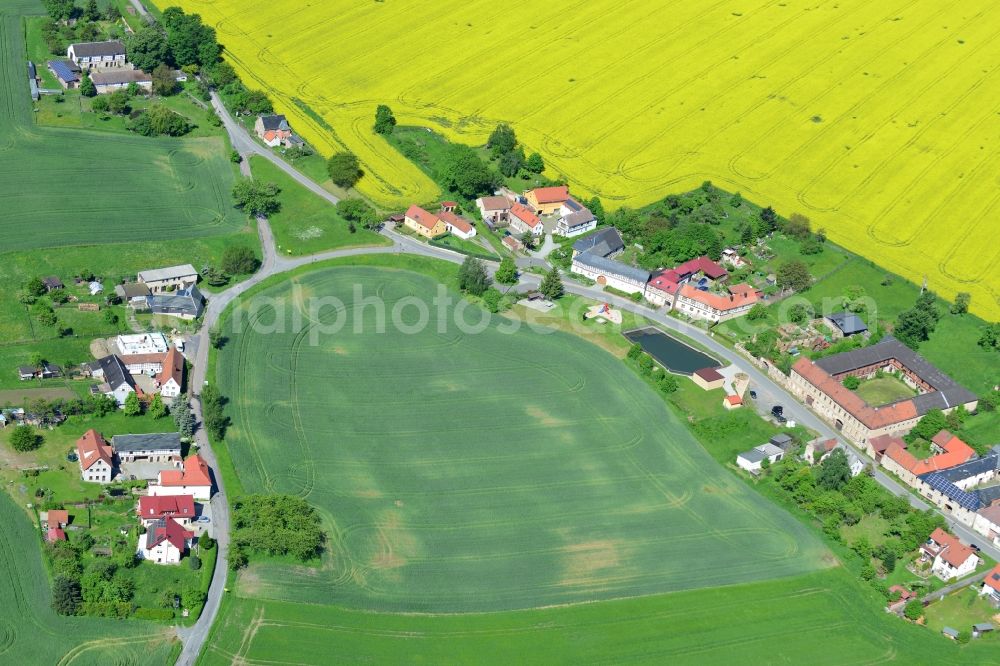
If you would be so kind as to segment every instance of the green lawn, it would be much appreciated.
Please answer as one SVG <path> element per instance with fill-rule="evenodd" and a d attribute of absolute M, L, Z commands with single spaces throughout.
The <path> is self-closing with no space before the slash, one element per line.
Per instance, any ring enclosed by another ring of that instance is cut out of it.
<path fill-rule="evenodd" d="M 860 521 L 853 525 L 842 525 L 840 530 L 844 543 L 849 546 L 862 537 L 866 538 L 873 547 L 881 546 L 887 538 L 886 533 L 891 524 L 879 514 L 865 514 Z"/>
<path fill-rule="evenodd" d="M 981 586 L 977 585 L 960 590 L 928 606 L 925 611 L 926 622 L 928 627 L 935 631 L 939 632 L 946 626 L 954 628 L 960 631 L 970 631 L 973 624 L 985 622 L 990 622 L 997 626 L 995 616 L 999 613 L 983 597 L 979 596 L 978 591 Z M 995 631 L 985 637 L 984 642 L 988 645 L 992 644 L 992 650 L 998 649 L 996 645 L 997 635 Z"/>
<path fill-rule="evenodd" d="M 432 300 L 436 283 L 421 275 L 400 271 L 338 268 L 304 273 L 260 292 L 291 310 L 304 308 L 308 330 L 262 335 L 253 332 L 242 309 L 240 325 L 224 324 L 231 339 L 218 356 L 220 387 L 233 400 L 227 445 L 245 489 L 298 493 L 320 508 L 332 526 L 329 565 L 321 576 L 296 574 L 295 567 L 252 567 L 244 583 L 262 597 L 408 611 L 497 610 L 661 592 L 792 575 L 820 566 L 825 549 L 799 525 L 716 465 L 656 395 L 614 357 L 559 332 L 503 334 L 510 321 L 499 317 L 479 334 L 464 332 L 450 320 L 407 335 L 390 324 L 384 333 L 375 332 L 377 314 L 371 306 L 356 320 L 350 307 L 340 333 L 312 336 L 340 317 L 334 303 L 310 313 L 307 297 L 320 296 L 354 302 L 354 285 L 365 287 L 362 296 L 379 294 L 389 312 L 406 296 Z M 466 309 L 464 319 L 473 324 L 487 313 Z"/>
<path fill-rule="evenodd" d="M 0 661 L 11 664 L 137 664 L 161 665 L 167 663 L 176 643 L 172 630 L 144 622 L 58 616 L 50 608 L 51 595 L 49 579 L 42 561 L 40 535 L 22 510 L 5 494 L 0 494 L 0 559 L 4 574 L 0 583 Z"/>
<path fill-rule="evenodd" d="M 281 210 L 268 218 L 280 253 L 292 255 L 312 254 L 327 250 L 350 247 L 387 245 L 392 242 L 381 235 L 358 227 L 355 233 L 350 233 L 348 221 L 338 215 L 334 206 L 302 186 L 265 158 L 254 156 L 251 160 L 251 169 L 254 177 L 263 181 L 276 183 L 280 189 Z"/>
<path fill-rule="evenodd" d="M 463 239 L 451 234 L 447 234 L 435 240 L 435 242 L 463 253 L 475 255 L 493 255 L 492 251 L 488 249 L 478 242 L 478 236 L 473 239 Z M 497 261 L 499 257 L 494 256 Z"/>
<path fill-rule="evenodd" d="M 952 666 L 994 663 L 996 647 L 982 643 L 962 647 L 884 613 L 873 592 L 840 567 L 800 577 L 678 593 L 506 613 L 444 615 L 403 615 L 352 610 L 330 605 L 299 604 L 246 598 L 242 592 L 227 596 L 201 662 L 210 666 L 239 662 L 319 664 L 344 661 L 354 663 L 480 664 L 628 663 L 717 665 L 742 664 L 813 664 L 817 666 L 884 663 L 930 663 Z"/>
<path fill-rule="evenodd" d="M 885 405 L 901 399 L 913 397 L 917 393 L 901 380 L 890 376 L 862 380 L 855 392 L 870 405 L 877 406 Z"/>

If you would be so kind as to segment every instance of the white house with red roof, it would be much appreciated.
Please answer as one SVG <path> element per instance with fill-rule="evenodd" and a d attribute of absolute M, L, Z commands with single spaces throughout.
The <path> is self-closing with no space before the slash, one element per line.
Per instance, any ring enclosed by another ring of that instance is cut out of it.
<path fill-rule="evenodd" d="M 440 217 L 416 205 L 411 205 L 404 215 L 404 226 L 412 230 L 416 233 L 426 238 L 431 239 L 444 235 L 447 231 L 445 223 Z"/>
<path fill-rule="evenodd" d="M 525 196 L 526 201 L 533 211 L 540 215 L 548 215 L 556 213 L 570 197 L 567 185 L 562 186 L 556 186 L 537 188 L 528 191 Z"/>
<path fill-rule="evenodd" d="M 1000 563 L 986 574 L 980 594 L 986 596 L 994 607 L 1000 607 Z"/>
<path fill-rule="evenodd" d="M 46 541 L 50 542 L 61 541 L 66 541 L 67 537 L 65 532 L 63 529 L 55 527 L 50 527 L 46 533 Z"/>
<path fill-rule="evenodd" d="M 752 288 L 741 289 L 744 285 L 736 285 L 731 288 L 728 295 L 718 294 L 698 288 L 689 283 L 679 286 L 674 303 L 674 309 L 679 312 L 695 319 L 700 319 L 715 322 L 722 322 L 746 314 L 759 299 Z"/>
<path fill-rule="evenodd" d="M 471 221 L 464 217 L 456 214 L 451 210 L 443 210 L 438 213 L 438 218 L 443 221 L 448 232 L 462 239 L 470 239 L 476 235 L 476 230 Z"/>
<path fill-rule="evenodd" d="M 183 526 L 187 526 L 196 518 L 196 512 L 194 498 L 190 495 L 156 496 L 147 495 L 140 497 L 137 506 L 137 514 L 144 527 L 149 527 L 150 523 L 169 518 L 173 519 Z"/>
<path fill-rule="evenodd" d="M 921 559 L 932 562 L 932 572 L 941 579 L 945 581 L 972 573 L 979 564 L 979 558 L 971 547 L 964 544 L 956 537 L 938 527 L 930 536 L 927 542 L 921 546 Z"/>
<path fill-rule="evenodd" d="M 509 212 L 509 224 L 510 228 L 521 234 L 529 232 L 534 236 L 541 236 L 544 232 L 544 227 L 539 217 L 530 209 L 524 205 L 519 203 L 514 203 Z"/>
<path fill-rule="evenodd" d="M 110 483 L 114 475 L 114 454 L 113 450 L 100 433 L 93 429 L 89 429 L 76 441 L 76 451 L 83 481 L 99 483 Z"/>
<path fill-rule="evenodd" d="M 150 483 L 148 489 L 150 495 L 157 496 L 167 496 L 190 495 L 195 499 L 206 501 L 211 497 L 212 484 L 208 464 L 200 455 L 196 454 L 185 459 L 182 470 L 173 469 L 161 470 L 158 476 L 157 483 Z"/>
<path fill-rule="evenodd" d="M 162 397 L 172 399 L 179 396 L 182 388 L 184 372 L 184 358 L 176 346 L 171 346 L 164 359 L 161 372 L 156 377 Z"/>
<path fill-rule="evenodd" d="M 140 537 L 137 555 L 141 558 L 157 564 L 175 564 L 179 563 L 183 555 L 190 546 L 195 533 L 186 529 L 176 521 L 171 518 L 165 518 L 153 522 L 148 526 L 146 534 Z"/>

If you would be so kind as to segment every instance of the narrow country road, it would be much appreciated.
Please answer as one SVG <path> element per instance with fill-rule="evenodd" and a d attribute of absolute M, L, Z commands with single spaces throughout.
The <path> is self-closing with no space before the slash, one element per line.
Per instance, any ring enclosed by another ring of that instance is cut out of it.
<path fill-rule="evenodd" d="M 191 378 L 192 408 L 199 420 L 195 438 L 201 452 L 215 473 L 218 491 L 211 501 L 219 550 L 218 561 L 202 615 L 192 627 L 176 629 L 184 647 L 177 663 L 181 666 L 192 666 L 200 653 L 220 609 L 228 568 L 229 532 L 229 509 L 215 455 L 201 425 L 201 406 L 197 395 L 206 379 L 209 350 L 208 331 L 215 326 L 226 307 L 252 287 L 271 277 L 305 265 L 336 258 L 377 254 L 411 254 L 457 263 L 465 260 L 465 255 L 447 249 L 430 246 L 397 233 L 390 226 L 381 233 L 392 241 L 391 246 L 351 248 L 298 257 L 277 256 L 275 242 L 268 220 L 258 217 L 258 230 L 263 252 L 261 268 L 248 279 L 210 297 L 204 314 L 202 327 L 196 335 L 197 353 Z M 638 314 L 663 327 L 696 340 L 713 354 L 747 374 L 760 399 L 783 405 L 787 417 L 817 432 L 821 437 L 834 438 L 848 445 L 867 463 L 871 464 L 876 481 L 895 495 L 907 497 L 912 506 L 921 510 L 931 508 L 886 474 L 861 450 L 838 435 L 833 429 L 741 355 L 718 342 L 705 330 L 630 300 L 567 280 L 564 284 L 566 292 L 598 301 L 607 302 L 620 309 Z M 253 140 L 242 126 L 233 119 L 213 91 L 212 104 L 222 120 L 235 150 L 244 158 L 241 167 L 242 173 L 249 176 L 249 155 L 260 155 L 272 162 L 308 189 L 334 205 L 338 199 Z M 954 533 L 968 543 L 983 542 L 982 552 L 1000 561 L 1000 550 L 968 528 L 945 517 Z M 523 273 L 518 286 L 537 289 L 542 279 L 535 274 Z M 497 268 L 497 263 L 486 262 L 491 272 Z M 140 0 L 131 0 L 138 10 Z"/>

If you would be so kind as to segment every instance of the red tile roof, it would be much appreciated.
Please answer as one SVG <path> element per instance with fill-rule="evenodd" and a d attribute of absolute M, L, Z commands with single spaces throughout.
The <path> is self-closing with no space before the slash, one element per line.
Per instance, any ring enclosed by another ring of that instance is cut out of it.
<path fill-rule="evenodd" d="M 67 539 L 65 532 L 59 528 L 49 528 L 46 534 L 46 540 L 50 542 L 57 541 L 66 541 Z"/>
<path fill-rule="evenodd" d="M 907 447 L 901 438 L 886 434 L 875 437 L 868 441 L 874 451 L 878 454 L 883 454 L 893 444 L 897 444 L 903 448 Z"/>
<path fill-rule="evenodd" d="M 162 363 L 166 357 L 166 353 L 149 353 L 145 354 L 140 354 L 120 355 L 119 357 L 125 365 L 134 365 L 150 363 Z"/>
<path fill-rule="evenodd" d="M 734 405 L 740 405 L 744 402 L 741 397 L 737 395 L 726 395 L 725 399 L 729 404 Z"/>
<path fill-rule="evenodd" d="M 569 198 L 568 186 L 554 186 L 552 187 L 537 188 L 532 191 L 536 201 L 540 204 L 562 203 Z"/>
<path fill-rule="evenodd" d="M 434 226 L 439 222 L 439 217 L 416 205 L 411 205 L 404 216 L 411 219 L 421 226 L 429 230 L 433 230 Z"/>
<path fill-rule="evenodd" d="M 458 229 L 464 233 L 468 233 L 472 231 L 473 227 L 469 220 L 465 218 L 448 211 L 444 211 L 438 214 L 438 217 L 446 223 Z"/>
<path fill-rule="evenodd" d="M 984 580 L 984 584 L 988 586 L 999 593 L 1000 593 L 1000 563 L 989 572 L 987 574 Z"/>
<path fill-rule="evenodd" d="M 707 382 L 712 382 L 722 380 L 725 378 L 714 368 L 710 367 L 706 367 L 695 371 L 694 374 Z"/>
<path fill-rule="evenodd" d="M 912 400 L 907 400 L 880 407 L 871 407 L 855 393 L 844 387 L 842 383 L 807 358 L 802 357 L 792 366 L 792 370 L 801 376 L 808 382 L 825 394 L 870 429 L 877 429 L 918 417 L 916 408 Z"/>
<path fill-rule="evenodd" d="M 693 275 L 701 272 L 710 278 L 717 279 L 728 275 L 728 271 L 717 263 L 703 255 L 683 263 L 673 269 L 681 277 Z"/>
<path fill-rule="evenodd" d="M 186 540 L 193 538 L 194 533 L 185 529 L 171 517 L 164 520 L 162 525 L 157 525 L 151 528 L 147 534 L 146 549 L 148 550 L 153 548 L 164 541 L 167 541 L 183 553 L 186 547 Z"/>
<path fill-rule="evenodd" d="M 47 522 L 50 527 L 58 527 L 69 523 L 69 515 L 67 510 L 49 510 L 47 513 Z"/>
<path fill-rule="evenodd" d="M 970 556 L 974 556 L 975 554 L 972 548 L 964 544 L 956 537 L 945 531 L 940 528 L 936 528 L 930 536 L 931 540 L 940 546 L 939 554 L 941 558 L 953 567 L 958 568 L 968 560 Z"/>
<path fill-rule="evenodd" d="M 648 286 L 653 287 L 671 295 L 675 294 L 679 288 L 678 281 L 679 277 L 673 269 L 667 269 L 658 274 L 649 282 Z"/>
<path fill-rule="evenodd" d="M 159 476 L 159 485 L 164 486 L 211 486 L 211 480 L 207 463 L 200 455 L 195 454 L 184 460 L 184 471 L 174 469 L 160 471 Z"/>
<path fill-rule="evenodd" d="M 485 210 L 509 210 L 511 206 L 510 200 L 502 196 L 487 196 L 480 199 L 482 205 Z"/>
<path fill-rule="evenodd" d="M 113 449 L 109 446 L 100 433 L 93 429 L 89 429 L 76 442 L 78 458 L 81 462 L 83 470 L 87 470 L 99 460 L 104 460 L 109 466 L 113 466 Z"/>
<path fill-rule="evenodd" d="M 680 287 L 679 296 L 701 303 L 710 307 L 717 311 L 724 312 L 751 304 L 756 303 L 758 299 L 755 292 L 752 291 L 747 294 L 739 295 L 731 294 L 729 297 L 699 290 L 690 284 L 685 284 Z"/>
<path fill-rule="evenodd" d="M 968 461 L 976 455 L 974 450 L 963 441 L 949 432 L 943 430 L 933 438 L 934 443 L 944 450 L 944 452 L 927 459 L 919 461 L 912 471 L 919 476 L 931 472 L 945 470 Z"/>
<path fill-rule="evenodd" d="M 749 296 L 752 292 L 756 297 L 757 291 L 749 285 L 744 283 L 733 285 L 728 288 L 729 292 L 735 295 L 744 296 L 744 297 Z"/>
<path fill-rule="evenodd" d="M 510 214 L 516 217 L 527 225 L 528 227 L 533 228 L 540 224 L 540 219 L 527 207 L 519 203 L 514 203 L 511 207 Z"/>
<path fill-rule="evenodd" d="M 142 520 L 153 520 L 172 516 L 183 517 L 192 519 L 196 516 L 193 495 L 178 495 L 176 496 L 141 496 L 139 500 L 138 513 Z"/>
<path fill-rule="evenodd" d="M 157 376 L 157 380 L 161 386 L 172 378 L 180 387 L 183 381 L 184 359 L 182 355 L 178 350 L 176 346 L 171 346 L 163 361 L 163 367 L 161 373 Z"/>

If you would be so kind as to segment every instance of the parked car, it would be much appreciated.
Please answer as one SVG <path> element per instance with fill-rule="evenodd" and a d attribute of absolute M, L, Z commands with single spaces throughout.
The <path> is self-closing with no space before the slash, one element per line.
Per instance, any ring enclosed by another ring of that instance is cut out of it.
<path fill-rule="evenodd" d="M 780 414 L 777 414 L 773 415 L 774 419 L 780 424 L 784 424 L 787 422 L 787 418 Z"/>
<path fill-rule="evenodd" d="M 750 391 L 749 389 L 749 395 L 751 399 L 757 399 L 757 396 L 756 391 L 751 389 Z"/>
<path fill-rule="evenodd" d="M 207 516 L 202 515 L 196 518 L 196 522 L 201 523 L 209 523 L 211 519 Z"/>
<path fill-rule="evenodd" d="M 784 414 L 783 413 L 783 406 L 779 405 L 776 405 L 772 407 L 771 411 L 772 415 L 777 416 Z"/>

